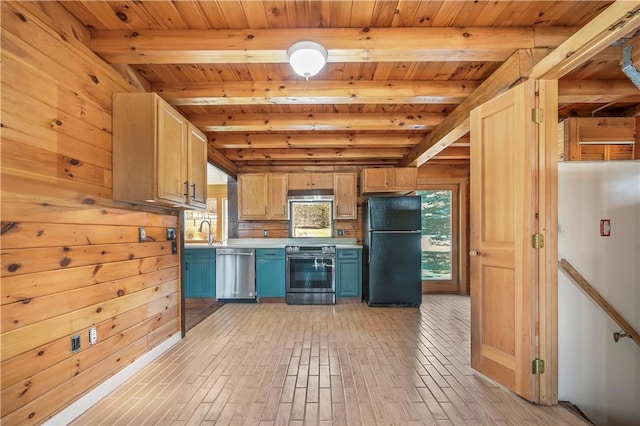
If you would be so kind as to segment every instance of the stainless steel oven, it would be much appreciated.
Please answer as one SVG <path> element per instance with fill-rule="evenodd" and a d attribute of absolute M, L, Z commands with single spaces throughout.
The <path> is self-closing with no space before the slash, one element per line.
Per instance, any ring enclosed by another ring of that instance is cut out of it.
<path fill-rule="evenodd" d="M 290 304 L 335 304 L 335 263 L 336 251 L 335 246 L 324 245 L 320 246 L 286 246 L 286 301 Z"/>

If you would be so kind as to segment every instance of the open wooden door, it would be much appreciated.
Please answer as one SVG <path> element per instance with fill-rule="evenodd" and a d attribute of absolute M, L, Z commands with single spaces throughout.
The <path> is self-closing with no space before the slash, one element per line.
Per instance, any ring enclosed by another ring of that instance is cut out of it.
<path fill-rule="evenodd" d="M 550 384 L 533 372 L 534 360 L 554 354 L 555 331 L 547 325 L 549 318 L 555 318 L 555 312 L 547 299 L 556 292 L 557 281 L 541 262 L 556 258 L 556 230 L 548 226 L 558 214 L 548 208 L 548 198 L 553 197 L 557 165 L 549 155 L 555 141 L 548 140 L 557 127 L 557 83 L 553 81 L 539 81 L 531 80 L 521 84 L 473 110 L 471 114 L 471 187 L 470 238 L 472 367 L 530 401 L 546 403 L 555 403 L 547 395 L 556 382 Z M 541 234 L 548 243 L 547 249 L 534 248 L 535 234 Z M 547 359 L 548 364 L 554 364 L 550 372 L 557 375 L 554 359 Z M 540 109 L 548 116 L 543 119 L 539 113 Z M 542 364 L 536 361 L 536 368 Z"/>

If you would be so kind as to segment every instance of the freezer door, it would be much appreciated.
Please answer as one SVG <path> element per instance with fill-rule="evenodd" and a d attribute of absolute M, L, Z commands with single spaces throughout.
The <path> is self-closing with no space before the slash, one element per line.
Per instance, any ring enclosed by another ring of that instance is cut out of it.
<path fill-rule="evenodd" d="M 368 200 L 368 209 L 369 230 L 375 231 L 380 230 L 414 231 L 421 229 L 421 197 L 417 196 L 404 196 L 402 197 L 370 197 Z"/>
<path fill-rule="evenodd" d="M 396 233 L 388 232 L 371 232 L 369 238 L 368 305 L 373 306 L 389 306 L 394 305 L 419 307 L 421 303 L 421 231 Z"/>

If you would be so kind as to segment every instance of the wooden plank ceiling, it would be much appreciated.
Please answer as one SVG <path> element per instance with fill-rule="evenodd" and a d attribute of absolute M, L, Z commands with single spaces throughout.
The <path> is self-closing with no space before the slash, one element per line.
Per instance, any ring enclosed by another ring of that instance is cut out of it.
<path fill-rule="evenodd" d="M 91 49 L 122 72 L 137 76 L 147 88 L 159 93 L 209 136 L 210 160 L 222 155 L 242 169 L 257 166 L 330 166 L 407 164 L 421 153 L 416 148 L 446 117 L 519 49 L 536 52 L 541 58 L 610 6 L 611 1 L 240 1 L 222 0 L 218 1 L 114 1 L 100 2 L 66 1 L 60 3 L 91 30 Z M 629 115 L 640 100 L 640 92 L 620 70 L 620 40 L 563 77 L 559 82 L 560 116 Z M 287 61 L 286 51 L 291 44 L 305 39 L 320 42 L 329 52 L 329 64 L 308 81 L 294 74 Z M 468 159 L 468 135 L 463 137 L 429 161 L 452 161 Z"/>

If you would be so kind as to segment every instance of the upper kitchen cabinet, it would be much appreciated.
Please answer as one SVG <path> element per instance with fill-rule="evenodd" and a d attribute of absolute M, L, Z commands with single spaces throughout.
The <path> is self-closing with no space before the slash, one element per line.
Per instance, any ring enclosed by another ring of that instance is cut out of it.
<path fill-rule="evenodd" d="M 247 173 L 238 175 L 238 208 L 240 220 L 275 220 L 279 219 L 286 220 L 288 217 L 287 206 L 287 174 L 283 173 Z"/>
<path fill-rule="evenodd" d="M 415 191 L 417 186 L 417 168 L 411 167 L 405 168 L 393 168 L 393 182 L 392 187 L 394 191 Z"/>
<path fill-rule="evenodd" d="M 417 168 L 392 168 L 363 168 L 361 174 L 361 186 L 363 194 L 384 193 L 407 193 L 415 190 L 417 185 Z"/>
<path fill-rule="evenodd" d="M 288 189 L 293 190 L 308 190 L 329 189 L 333 189 L 334 181 L 334 177 L 333 173 L 290 173 L 288 177 Z"/>
<path fill-rule="evenodd" d="M 287 200 L 288 182 L 288 175 L 285 173 L 269 173 L 269 219 L 275 220 L 279 219 L 284 220 L 288 220 L 288 204 Z"/>
<path fill-rule="evenodd" d="M 188 196 L 188 203 L 190 207 L 203 208 L 207 207 L 207 148 L 207 137 L 189 122 L 188 143 L 188 161 L 187 174 L 189 185 Z M 198 166 L 204 164 L 203 168 Z"/>
<path fill-rule="evenodd" d="M 171 106 L 154 93 L 115 93 L 113 99 L 113 199 L 137 203 L 158 204 L 172 208 L 204 208 L 206 204 L 206 173 L 207 153 L 206 138 Z"/>
<path fill-rule="evenodd" d="M 343 219 L 357 219 L 357 173 L 335 173 L 333 186 L 334 188 L 334 210 L 334 218 L 338 220 Z"/>

